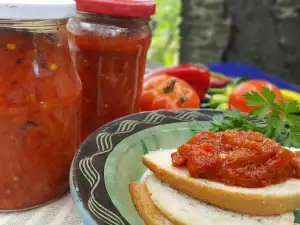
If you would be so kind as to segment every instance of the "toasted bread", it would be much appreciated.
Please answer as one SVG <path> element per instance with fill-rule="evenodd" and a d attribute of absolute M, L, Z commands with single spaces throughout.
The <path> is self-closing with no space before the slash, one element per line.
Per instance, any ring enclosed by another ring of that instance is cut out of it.
<path fill-rule="evenodd" d="M 261 216 L 270 216 L 283 214 L 294 211 L 295 209 L 300 208 L 300 180 L 292 179 L 281 184 L 260 188 L 246 188 L 229 186 L 204 179 L 196 179 L 190 177 L 187 170 L 183 168 L 177 168 L 172 166 L 171 155 L 175 150 L 165 150 L 153 152 L 143 157 L 143 164 L 147 167 L 158 177 L 164 182 L 181 191 L 197 199 L 214 205 L 226 209 L 236 212 L 252 215 Z"/>

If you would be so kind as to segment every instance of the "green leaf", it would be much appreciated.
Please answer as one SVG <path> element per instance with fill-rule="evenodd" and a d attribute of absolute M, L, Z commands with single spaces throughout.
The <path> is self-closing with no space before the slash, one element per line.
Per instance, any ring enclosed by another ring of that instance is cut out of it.
<path fill-rule="evenodd" d="M 286 114 L 285 113 L 284 118 L 287 122 L 289 126 L 295 126 L 299 125 L 300 121 L 300 117 L 296 115 L 290 114 Z"/>
<path fill-rule="evenodd" d="M 246 104 L 249 106 L 259 106 L 266 105 L 266 100 L 257 92 L 252 92 L 254 91 L 246 93 L 243 95 L 246 100 L 247 100 Z"/>
<path fill-rule="evenodd" d="M 268 126 L 273 128 L 272 135 L 272 137 L 270 137 L 274 140 L 277 140 L 281 134 L 284 129 L 285 129 L 286 123 L 284 120 L 280 119 L 272 118 L 268 118 L 267 121 Z"/>
<path fill-rule="evenodd" d="M 259 127 L 258 127 L 254 124 L 249 122 L 249 123 L 244 124 L 241 126 L 242 130 L 248 131 L 252 131 L 250 130 L 255 131 L 260 131 Z"/>
<path fill-rule="evenodd" d="M 214 115 L 212 119 L 212 123 L 216 125 L 222 125 L 224 123 L 225 119 L 225 115 L 223 114 L 216 114 L 218 115 Z"/>
<path fill-rule="evenodd" d="M 282 144 L 287 147 L 291 147 L 293 142 L 293 138 L 292 135 L 288 135 L 283 139 L 283 143 Z"/>
<path fill-rule="evenodd" d="M 276 95 L 274 92 L 269 89 L 265 87 L 263 87 L 261 93 L 261 94 L 270 105 L 272 105 L 274 102 Z"/>
<path fill-rule="evenodd" d="M 298 103 L 297 101 L 293 101 L 287 102 L 281 101 L 280 104 L 280 108 L 283 112 L 288 113 L 298 113 L 300 112 Z"/>
<path fill-rule="evenodd" d="M 256 108 L 251 111 L 250 114 L 259 118 L 260 119 L 262 119 L 266 117 L 266 116 L 270 111 L 270 107 L 268 106 L 264 106 L 262 107 Z"/>
<path fill-rule="evenodd" d="M 232 109 L 225 112 L 225 115 L 228 117 L 232 117 L 236 118 L 238 117 L 242 118 L 245 117 L 239 110 L 233 107 L 232 108 Z"/>
<path fill-rule="evenodd" d="M 272 110 L 270 112 L 270 117 L 278 119 L 280 118 L 280 111 L 276 105 L 274 106 L 273 106 Z"/>
<path fill-rule="evenodd" d="M 284 142 L 284 146 L 291 147 L 300 148 L 300 135 L 294 134 L 295 133 L 290 133 L 290 134 Z"/>
<path fill-rule="evenodd" d="M 293 133 L 297 133 L 295 134 L 299 133 L 300 135 L 300 126 L 294 126 L 290 128 L 290 131 Z"/>

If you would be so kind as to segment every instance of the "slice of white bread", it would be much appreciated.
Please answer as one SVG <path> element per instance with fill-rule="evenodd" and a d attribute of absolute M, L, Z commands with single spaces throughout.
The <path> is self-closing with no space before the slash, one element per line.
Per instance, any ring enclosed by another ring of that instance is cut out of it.
<path fill-rule="evenodd" d="M 300 208 L 300 180 L 292 179 L 281 184 L 260 188 L 245 188 L 229 186 L 204 179 L 196 179 L 190 177 L 187 170 L 183 168 L 177 168 L 172 166 L 171 155 L 175 150 L 165 150 L 152 152 L 143 157 L 143 164 L 147 167 L 159 178 L 166 183 L 195 198 L 226 209 L 236 212 L 259 216 L 267 216 L 278 215 L 294 211 L 295 209 Z"/>
<path fill-rule="evenodd" d="M 151 196 L 151 199 L 154 203 L 168 218 L 171 221 L 175 224 L 186 225 L 215 225 L 219 224 L 226 225 L 294 225 L 294 213 L 289 213 L 278 216 L 269 216 L 265 217 L 257 216 L 253 216 L 231 212 L 200 201 L 185 194 L 175 189 L 163 182 L 153 175 L 151 175 L 145 180 L 148 192 Z"/>
<path fill-rule="evenodd" d="M 156 207 L 152 201 L 144 183 L 139 183 L 135 182 L 130 184 L 129 188 L 132 199 L 133 202 L 138 212 L 141 217 L 147 224 L 148 225 L 172 225 L 172 224 L 162 212 Z"/>

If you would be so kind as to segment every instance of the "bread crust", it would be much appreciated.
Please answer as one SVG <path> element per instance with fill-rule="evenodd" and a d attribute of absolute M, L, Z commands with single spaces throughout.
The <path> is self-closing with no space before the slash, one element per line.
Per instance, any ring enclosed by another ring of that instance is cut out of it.
<path fill-rule="evenodd" d="M 250 215 L 261 216 L 270 216 L 279 215 L 294 211 L 295 209 L 300 208 L 300 194 L 295 194 L 288 196 L 273 195 L 266 198 L 260 194 L 254 194 L 225 191 L 227 190 L 214 187 L 209 187 L 202 185 L 189 177 L 179 176 L 175 173 L 159 166 L 148 157 L 144 156 L 142 162 L 148 168 L 158 177 L 164 182 L 181 191 L 197 199 L 214 205 L 226 209 L 236 212 Z"/>
<path fill-rule="evenodd" d="M 178 220 L 173 216 L 163 209 L 165 208 L 161 206 L 160 207 L 159 203 L 152 200 L 152 196 L 150 191 L 148 189 L 146 183 L 144 183 L 145 187 L 146 190 L 150 200 L 151 200 L 155 207 L 157 207 L 157 209 L 161 211 L 163 215 L 165 215 L 168 220 L 172 222 L 172 224 L 177 225 L 190 225 L 182 222 L 183 221 Z"/>
<path fill-rule="evenodd" d="M 130 196 L 131 195 L 134 204 L 138 212 L 141 217 L 145 222 L 148 225 L 173 225 L 173 223 L 169 221 L 165 215 L 157 208 L 151 199 L 150 196 L 149 192 L 148 192 L 145 184 L 143 183 L 134 182 L 129 185 Z"/>

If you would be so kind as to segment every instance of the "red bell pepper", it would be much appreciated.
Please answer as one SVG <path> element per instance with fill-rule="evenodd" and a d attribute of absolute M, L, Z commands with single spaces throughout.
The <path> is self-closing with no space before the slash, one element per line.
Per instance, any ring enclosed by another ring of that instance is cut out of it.
<path fill-rule="evenodd" d="M 222 88 L 226 86 L 230 83 L 231 79 L 232 78 L 224 78 L 212 77 L 210 78 L 211 84 L 211 88 Z"/>
<path fill-rule="evenodd" d="M 211 88 L 222 88 L 226 86 L 231 82 L 232 78 L 231 78 L 219 73 L 211 72 L 210 76 Z"/>
<path fill-rule="evenodd" d="M 157 75 L 166 74 L 183 80 L 190 84 L 192 87 L 197 93 L 200 99 L 204 99 L 208 89 L 209 89 L 210 85 L 210 72 L 206 69 L 202 67 L 194 65 L 186 64 L 183 65 L 170 67 L 168 68 L 164 68 L 155 70 L 149 74 L 145 75 L 145 81 L 149 79 L 149 78 Z"/>

